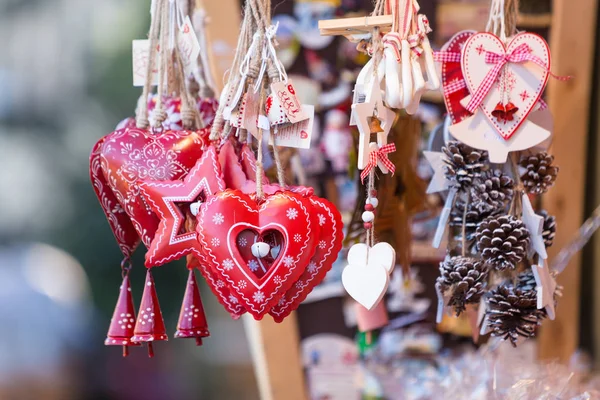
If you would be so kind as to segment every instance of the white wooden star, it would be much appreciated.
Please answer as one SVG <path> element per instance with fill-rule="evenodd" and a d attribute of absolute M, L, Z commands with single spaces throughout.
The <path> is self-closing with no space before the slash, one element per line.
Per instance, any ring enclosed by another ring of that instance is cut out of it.
<path fill-rule="evenodd" d="M 556 281 L 550 272 L 548 267 L 544 261 L 542 265 L 532 265 L 532 270 L 536 281 L 537 303 L 537 309 L 545 308 L 548 315 L 549 319 L 554 320 L 555 318 L 555 306 L 554 295 L 557 285 Z"/>
<path fill-rule="evenodd" d="M 537 252 L 541 258 L 546 259 L 548 258 L 543 238 L 543 228 L 544 218 L 541 216 L 536 214 L 534 211 L 528 196 L 524 192 L 522 195 L 522 220 L 530 234 L 531 248 Z"/>
<path fill-rule="evenodd" d="M 450 183 L 445 174 L 445 161 L 444 163 L 445 155 L 443 152 L 427 151 L 423 151 L 423 154 L 431 166 L 434 172 L 434 174 L 429 185 L 427 189 L 427 194 L 443 191 L 449 189 Z"/>
<path fill-rule="evenodd" d="M 367 92 L 365 102 L 352 105 L 352 110 L 354 114 L 357 127 L 359 131 L 358 167 L 361 171 L 368 165 L 370 152 L 374 149 L 370 144 L 370 133 L 369 118 L 376 116 L 381 123 L 382 132 L 377 132 L 377 146 L 381 147 L 387 144 L 387 137 L 390 130 L 394 123 L 396 115 L 394 111 L 384 106 L 381 95 L 381 90 L 378 78 L 375 76 L 372 80 Z M 388 173 L 387 169 L 381 168 L 382 164 L 378 164 L 383 173 Z"/>
<path fill-rule="evenodd" d="M 478 312 L 478 322 L 480 327 L 479 334 L 482 335 L 487 335 L 490 331 L 491 333 L 491 329 L 489 325 L 489 319 L 487 313 L 486 314 L 487 308 L 487 304 L 484 298 L 482 297 L 479 307 Z"/>

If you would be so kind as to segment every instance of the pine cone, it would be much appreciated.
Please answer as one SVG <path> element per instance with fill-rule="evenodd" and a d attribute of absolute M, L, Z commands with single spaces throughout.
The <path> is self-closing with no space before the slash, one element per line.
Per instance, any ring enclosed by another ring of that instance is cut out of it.
<path fill-rule="evenodd" d="M 482 211 L 476 208 L 473 202 L 469 202 L 467 206 L 467 212 L 465 218 L 465 228 L 466 240 L 469 242 L 475 240 L 475 236 L 476 230 L 482 221 L 491 216 L 497 216 L 504 212 L 501 210 L 494 210 Z M 465 201 L 457 200 L 451 212 L 449 223 L 450 227 L 456 228 L 456 235 L 462 236 L 462 231 L 463 213 L 465 205 Z"/>
<path fill-rule="evenodd" d="M 456 186 L 459 190 L 463 190 L 471 186 L 473 182 L 481 173 L 485 168 L 485 164 L 488 160 L 488 155 L 487 151 L 478 150 L 474 149 L 459 141 L 450 141 L 442 150 L 445 155 L 445 164 L 446 162 L 445 172 L 447 179 L 451 181 L 453 186 Z"/>
<path fill-rule="evenodd" d="M 518 338 L 520 336 L 527 338 L 534 336 L 537 329 L 546 315 L 544 311 L 537 309 L 537 295 L 535 290 L 523 290 L 516 288 L 511 285 L 503 285 L 491 291 L 488 301 L 486 314 L 487 314 L 489 327 L 493 330 L 490 335 L 503 338 L 503 340 L 509 339 L 513 347 L 516 347 Z"/>
<path fill-rule="evenodd" d="M 548 189 L 554 185 L 559 169 L 558 167 L 552 165 L 554 158 L 554 156 L 545 152 L 541 152 L 537 154 L 523 157 L 520 162 L 521 167 L 527 168 L 527 171 L 520 177 L 527 191 L 532 194 L 544 194 Z"/>
<path fill-rule="evenodd" d="M 550 215 L 544 210 L 540 211 L 540 215 L 544 217 L 543 230 L 542 235 L 546 248 L 550 247 L 552 246 L 556 230 L 556 219 L 554 216 Z"/>
<path fill-rule="evenodd" d="M 535 277 L 531 269 L 527 269 L 527 270 L 521 273 L 517 277 L 517 288 L 524 291 L 536 290 L 537 284 Z"/>
<path fill-rule="evenodd" d="M 483 294 L 488 272 L 487 266 L 482 262 L 473 258 L 456 256 L 457 257 L 448 257 L 439 265 L 440 275 L 437 279 L 442 291 L 449 294 L 450 298 L 447 305 L 453 307 L 457 316 L 465 310 L 466 304 L 475 304 L 479 302 Z"/>
<path fill-rule="evenodd" d="M 507 203 L 512 199 L 514 183 L 513 179 L 498 169 L 491 171 L 486 171 L 482 173 L 480 178 L 476 181 L 471 190 L 471 199 L 475 208 L 481 212 L 489 212 L 496 210 L 504 209 Z"/>
<path fill-rule="evenodd" d="M 526 256 L 529 243 L 529 233 L 521 220 L 509 215 L 503 215 L 498 217 L 489 217 L 480 224 L 476 232 L 477 247 L 481 254 L 484 260 L 497 270 L 502 271 L 506 269 L 514 269 L 519 262 Z"/>

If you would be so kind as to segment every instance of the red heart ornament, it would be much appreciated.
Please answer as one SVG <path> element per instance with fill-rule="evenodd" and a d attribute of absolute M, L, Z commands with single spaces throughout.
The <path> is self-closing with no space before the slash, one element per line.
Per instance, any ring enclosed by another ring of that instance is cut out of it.
<path fill-rule="evenodd" d="M 469 91 L 467 87 L 461 67 L 460 60 L 460 54 L 464 44 L 475 32 L 467 30 L 456 33 L 441 49 L 442 52 L 447 52 L 453 56 L 446 61 L 442 59 L 441 64 L 441 77 L 442 87 L 445 105 L 453 124 L 461 121 L 465 118 L 473 115 L 461 105 L 460 101 L 469 95 Z"/>
<path fill-rule="evenodd" d="M 482 111 L 489 121 L 504 140 L 508 140 L 519 128 L 540 98 L 545 87 L 549 76 L 550 54 L 547 44 L 543 38 L 538 35 L 530 33 L 519 33 L 512 38 L 506 47 L 497 36 L 490 33 L 476 33 L 466 41 L 462 53 L 461 66 L 470 94 L 475 95 L 480 86 L 485 85 L 487 75 L 497 64 L 488 60 L 489 54 L 495 54 L 498 60 L 517 54 L 520 48 L 526 48 L 528 56 L 537 58 L 545 67 L 539 65 L 526 59 L 519 61 L 513 60 L 506 63 L 491 86 L 489 91 L 483 99 L 478 109 Z M 505 104 L 509 102 L 514 106 L 510 119 L 506 118 L 500 122 L 492 115 L 498 103 Z"/>
<path fill-rule="evenodd" d="M 160 220 L 158 227 L 146 255 L 146 268 L 158 266 L 191 253 L 199 254 L 196 230 L 189 231 L 185 229 L 186 211 L 189 211 L 189 204 L 196 201 L 203 201 L 209 196 L 225 189 L 225 187 L 214 146 L 208 146 L 202 156 L 182 180 L 166 181 L 145 181 L 140 184 L 140 188 L 143 198 Z"/>
<path fill-rule="evenodd" d="M 139 185 L 141 180 L 151 180 L 160 181 L 175 180 L 183 177 L 201 156 L 204 143 L 202 136 L 202 131 L 167 131 L 160 133 L 153 133 L 149 131 L 136 128 L 116 130 L 106 137 L 100 151 L 102 168 L 105 178 L 117 199 L 129 217 L 143 243 L 149 248 L 159 223 L 159 220 L 140 195 Z"/>
<path fill-rule="evenodd" d="M 341 215 L 334 205 L 326 200 L 312 195 L 309 199 L 313 207 L 313 213 L 316 214 L 318 223 L 320 227 L 320 234 L 314 254 L 304 272 L 291 289 L 289 289 L 276 305 L 269 312 L 276 322 L 280 322 L 299 306 L 302 301 L 304 301 L 313 288 L 323 280 L 337 258 L 338 254 L 342 247 L 343 233 L 343 225 Z"/>
<path fill-rule="evenodd" d="M 228 285 L 214 273 L 211 263 L 206 261 L 206 257 L 202 254 L 194 257 L 190 263 L 190 267 L 197 268 L 201 273 L 205 279 L 209 287 L 219 302 L 231 316 L 234 319 L 239 319 L 246 311 L 240 302 L 237 296 L 231 293 Z"/>
<path fill-rule="evenodd" d="M 101 155 L 101 151 L 105 138 L 101 138 L 93 147 L 90 157 L 90 177 L 96 194 L 118 244 L 124 256 L 128 258 L 133 254 L 140 241 L 139 237 L 129 217 L 119 202 L 112 190 L 102 170 Z"/>
<path fill-rule="evenodd" d="M 206 259 L 211 265 L 214 274 L 226 282 L 232 294 L 236 295 L 244 308 L 257 319 L 261 319 L 295 283 L 305 270 L 315 250 L 315 246 L 319 236 L 319 227 L 315 216 L 311 215 L 312 206 L 309 200 L 288 190 L 266 196 L 259 204 L 249 196 L 237 190 L 227 190 L 212 197 L 201 206 L 197 219 L 198 238 L 202 246 Z M 249 231 L 259 238 L 259 242 L 268 242 L 268 236 L 281 238 L 276 254 L 273 253 L 275 245 L 269 247 L 270 255 L 261 259 L 273 258 L 263 266 L 256 257 L 249 256 L 243 249 L 252 245 L 245 235 Z"/>

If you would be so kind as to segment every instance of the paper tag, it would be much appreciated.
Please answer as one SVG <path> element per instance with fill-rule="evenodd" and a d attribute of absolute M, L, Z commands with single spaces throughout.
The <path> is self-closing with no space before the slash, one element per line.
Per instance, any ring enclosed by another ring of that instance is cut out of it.
<path fill-rule="evenodd" d="M 258 120 L 259 102 L 258 93 L 251 89 L 245 96 L 244 115 L 243 124 L 242 122 L 243 127 L 255 137 L 258 138 L 258 126 L 257 128 Z"/>
<path fill-rule="evenodd" d="M 147 71 L 149 60 L 149 54 L 150 40 L 132 40 L 132 55 L 133 77 L 133 85 L 136 87 L 141 87 L 145 85 Z M 157 65 L 159 63 L 155 62 L 151 84 L 155 86 L 158 84 L 158 70 Z M 158 62 L 159 56 L 159 49 L 157 45 L 155 59 Z"/>
<path fill-rule="evenodd" d="M 292 81 L 288 80 L 287 82 L 282 81 L 271 84 L 272 93 L 276 96 L 290 122 L 295 123 L 310 118 L 305 113 L 297 97 Z"/>
<path fill-rule="evenodd" d="M 180 28 L 179 33 L 177 37 L 178 41 L 178 46 L 183 64 L 184 70 L 187 73 L 192 72 L 197 62 L 200 51 L 200 44 L 194 30 L 191 22 L 189 16 L 186 16 L 184 22 Z"/>
<path fill-rule="evenodd" d="M 275 133 L 276 137 L 276 145 L 279 146 L 306 149 L 310 149 L 314 118 L 314 105 L 301 105 L 302 113 L 307 116 L 306 119 L 300 121 L 278 129 Z"/>
<path fill-rule="evenodd" d="M 270 123 L 268 118 L 267 117 L 267 116 L 261 114 L 261 115 L 258 116 L 258 120 L 257 125 L 260 129 L 268 131 L 270 130 Z"/>

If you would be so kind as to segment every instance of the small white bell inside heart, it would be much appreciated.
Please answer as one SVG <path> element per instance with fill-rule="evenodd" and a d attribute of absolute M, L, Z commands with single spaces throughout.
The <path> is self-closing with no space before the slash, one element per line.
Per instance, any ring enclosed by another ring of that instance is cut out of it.
<path fill-rule="evenodd" d="M 262 258 L 268 255 L 270 250 L 270 246 L 267 243 L 263 242 L 257 242 L 253 244 L 252 243 L 251 250 L 252 254 L 257 258 Z"/>
<path fill-rule="evenodd" d="M 197 216 L 201 203 L 201 201 L 196 201 L 198 202 L 194 202 L 189 205 L 190 213 L 191 211 L 192 215 Z"/>

